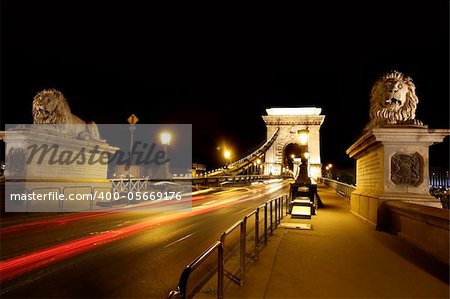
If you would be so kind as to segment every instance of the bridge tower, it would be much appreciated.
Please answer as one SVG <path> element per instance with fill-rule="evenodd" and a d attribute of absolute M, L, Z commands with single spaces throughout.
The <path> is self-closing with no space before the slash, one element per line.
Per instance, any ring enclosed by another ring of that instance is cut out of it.
<path fill-rule="evenodd" d="M 280 130 L 278 136 L 270 148 L 266 151 L 264 173 L 269 174 L 278 175 L 282 174 L 287 167 L 292 170 L 293 165 L 292 161 L 294 157 L 308 160 L 310 177 L 315 178 L 321 176 L 320 139 L 320 128 L 326 115 L 321 115 L 321 108 L 312 107 L 310 108 L 274 108 L 266 109 L 267 115 L 262 116 L 267 126 L 267 139 L 271 138 L 279 127 Z M 306 143 L 304 136 L 307 136 Z"/>

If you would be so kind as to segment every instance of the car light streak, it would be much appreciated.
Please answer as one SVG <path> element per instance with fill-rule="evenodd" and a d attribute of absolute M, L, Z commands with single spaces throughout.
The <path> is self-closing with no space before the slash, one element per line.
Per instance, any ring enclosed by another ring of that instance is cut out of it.
<path fill-rule="evenodd" d="M 174 213 L 128 226 L 118 228 L 104 232 L 95 235 L 91 235 L 78 239 L 16 257 L 0 262 L 0 281 L 8 280 L 29 271 L 61 261 L 99 247 L 119 239 L 121 239 L 152 228 L 159 225 L 210 212 L 214 210 L 240 202 L 252 200 L 259 198 L 281 188 L 270 188 L 257 195 L 251 196 L 235 196 L 228 199 L 226 195 L 216 196 L 223 200 L 215 200 L 213 204 L 206 206 L 200 206 L 194 207 L 189 212 L 183 213 Z M 66 218 L 59 221 L 67 221 L 72 218 L 65 217 Z M 57 219 L 51 219 L 50 222 L 54 223 Z"/>

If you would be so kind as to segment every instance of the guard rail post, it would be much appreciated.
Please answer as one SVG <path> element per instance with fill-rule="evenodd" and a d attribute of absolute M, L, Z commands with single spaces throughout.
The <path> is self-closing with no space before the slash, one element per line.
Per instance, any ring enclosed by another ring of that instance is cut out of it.
<path fill-rule="evenodd" d="M 258 260 L 259 256 L 259 209 L 260 211 L 259 207 L 256 208 L 255 219 L 255 260 Z"/>
<path fill-rule="evenodd" d="M 240 280 L 239 282 L 240 286 L 244 286 L 245 265 L 246 251 L 246 229 L 247 217 L 246 215 L 240 225 Z"/>
<path fill-rule="evenodd" d="M 267 221 L 268 211 L 268 206 L 267 208 L 268 203 L 266 202 L 264 206 L 264 241 L 265 247 L 267 244 L 267 237 L 268 225 Z"/>

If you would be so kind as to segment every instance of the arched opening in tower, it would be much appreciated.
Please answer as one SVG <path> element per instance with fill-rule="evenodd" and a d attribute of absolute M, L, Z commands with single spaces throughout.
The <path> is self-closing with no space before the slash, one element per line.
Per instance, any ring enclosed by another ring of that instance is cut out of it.
<path fill-rule="evenodd" d="M 305 145 L 300 145 L 295 143 L 291 143 L 286 146 L 284 150 L 283 163 L 282 167 L 288 167 L 292 172 L 294 169 L 294 163 L 293 163 L 295 158 L 302 158 L 302 162 L 305 157 L 303 153 L 307 152 L 307 146 Z"/>

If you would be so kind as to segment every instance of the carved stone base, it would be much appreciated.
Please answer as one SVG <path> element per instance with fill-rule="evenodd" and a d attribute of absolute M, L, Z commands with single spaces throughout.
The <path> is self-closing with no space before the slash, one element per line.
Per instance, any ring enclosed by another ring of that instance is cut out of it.
<path fill-rule="evenodd" d="M 75 180 L 79 179 L 86 180 L 86 179 L 103 180 L 107 178 L 108 164 L 106 154 L 111 154 L 116 152 L 118 148 L 110 146 L 106 143 L 87 140 L 81 140 L 50 133 L 42 130 L 31 128 L 25 128 L 16 130 L 1 132 L 6 144 L 6 165 L 5 176 L 6 180 L 13 179 L 29 180 L 40 179 Z"/>
<path fill-rule="evenodd" d="M 15 130 L 7 131 L 0 133 L 6 144 L 5 197 L 5 212 L 71 212 L 93 210 L 97 208 L 97 202 L 102 201 L 101 194 L 111 195 L 111 182 L 107 180 L 108 168 L 107 154 L 112 154 L 118 149 L 103 142 L 84 140 L 61 136 L 33 128 L 23 128 Z M 63 201 L 59 196 L 64 197 Z"/>
<path fill-rule="evenodd" d="M 442 207 L 440 201 L 429 194 L 429 146 L 435 143 L 443 141 L 444 137 L 450 134 L 450 130 L 444 129 L 438 130 L 425 127 L 394 126 L 373 129 L 364 133 L 347 151 L 348 156 L 356 159 L 356 188 L 351 197 L 351 211 L 371 224 L 376 226 L 380 205 L 387 200 L 398 200 L 436 207 Z"/>

